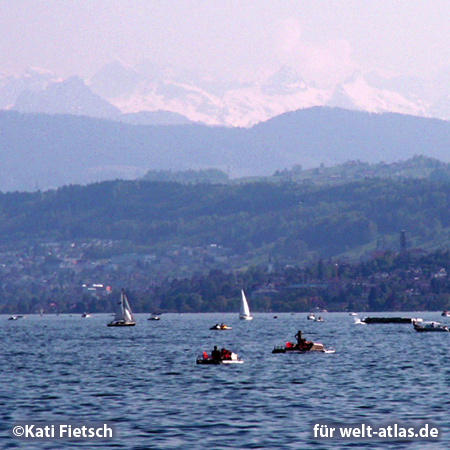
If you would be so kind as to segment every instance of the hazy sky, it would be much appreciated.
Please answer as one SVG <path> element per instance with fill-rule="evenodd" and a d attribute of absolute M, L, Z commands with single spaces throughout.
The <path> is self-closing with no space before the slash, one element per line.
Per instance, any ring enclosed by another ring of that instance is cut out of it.
<path fill-rule="evenodd" d="M 253 78 L 275 71 L 282 65 L 292 65 L 306 80 L 326 83 L 349 75 L 355 70 L 369 71 L 375 69 L 391 74 L 415 75 L 429 79 L 450 66 L 450 1 L 443 0 L 194 0 L 0 0 L 0 72 L 4 74 L 21 73 L 28 67 L 38 67 L 51 70 L 63 77 L 71 75 L 91 76 L 103 65 L 117 58 L 133 66 L 145 59 L 155 62 L 226 77 Z"/>

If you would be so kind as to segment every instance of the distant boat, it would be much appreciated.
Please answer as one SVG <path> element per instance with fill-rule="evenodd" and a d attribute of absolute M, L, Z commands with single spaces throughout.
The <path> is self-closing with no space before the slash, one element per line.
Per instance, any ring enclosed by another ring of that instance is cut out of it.
<path fill-rule="evenodd" d="M 356 317 L 354 317 L 354 321 L 355 325 L 366 325 L 366 322 L 365 322 L 360 319 Z"/>
<path fill-rule="evenodd" d="M 210 326 L 210 330 L 230 330 L 233 328 L 228 326 L 223 323 L 221 325 L 217 324 L 211 327 Z"/>
<path fill-rule="evenodd" d="M 280 353 L 297 353 L 314 352 L 331 353 L 335 353 L 335 350 L 326 350 L 322 343 L 315 343 L 302 338 L 302 334 L 300 330 L 295 336 L 297 340 L 297 343 L 287 342 L 285 346 L 275 346 L 272 352 L 273 354 Z"/>
<path fill-rule="evenodd" d="M 209 356 L 204 350 L 202 355 L 197 357 L 196 364 L 212 365 L 216 365 L 239 364 L 243 364 L 244 361 L 238 357 L 236 353 L 229 351 L 224 348 L 220 351 L 218 350 L 216 345 L 213 351 Z"/>
<path fill-rule="evenodd" d="M 122 290 L 120 299 L 117 305 L 117 310 L 114 319 L 106 326 L 134 326 L 136 323 L 133 318 L 132 311 L 127 298 L 123 290 Z"/>
<path fill-rule="evenodd" d="M 24 316 L 20 315 L 16 316 L 11 316 L 6 320 L 17 320 L 21 318 L 24 318 Z"/>
<path fill-rule="evenodd" d="M 427 322 L 419 323 L 413 322 L 414 329 L 419 332 L 449 332 L 449 330 L 447 326 L 445 326 L 438 322 L 434 321 L 431 321 Z"/>
<path fill-rule="evenodd" d="M 441 315 L 445 317 L 450 317 L 450 311 L 444 310 Z"/>
<path fill-rule="evenodd" d="M 241 290 L 241 304 L 239 318 L 241 320 L 252 320 L 253 318 L 250 313 L 249 307 L 245 294 L 243 290 Z"/>
<path fill-rule="evenodd" d="M 80 316 L 83 318 L 88 318 L 92 316 L 88 313 L 86 312 L 85 312 Z"/>
<path fill-rule="evenodd" d="M 404 317 L 366 317 L 362 319 L 362 321 L 367 324 L 376 324 L 399 323 L 408 323 L 410 324 L 414 322 L 422 322 L 422 319 L 418 318 Z"/>
<path fill-rule="evenodd" d="M 310 313 L 307 318 L 309 320 L 316 320 L 315 315 L 312 313 Z"/>
<path fill-rule="evenodd" d="M 157 315 L 156 314 L 152 314 L 147 320 L 151 320 L 155 321 L 160 320 L 160 317 Z"/>

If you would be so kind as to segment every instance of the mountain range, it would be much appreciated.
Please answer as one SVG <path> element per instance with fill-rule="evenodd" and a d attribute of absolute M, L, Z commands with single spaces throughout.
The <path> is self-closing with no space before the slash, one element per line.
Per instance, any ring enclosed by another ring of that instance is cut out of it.
<path fill-rule="evenodd" d="M 340 164 L 353 160 L 374 163 L 382 161 L 387 163 L 407 159 L 415 155 L 425 155 L 449 163 L 450 122 L 394 113 L 377 114 L 326 107 L 313 107 L 283 114 L 248 128 L 210 126 L 198 124 L 170 125 L 136 125 L 110 120 L 63 114 L 21 113 L 14 111 L 0 111 L 0 191 L 48 189 L 70 184 L 84 184 L 117 178 L 134 179 L 142 176 L 149 170 L 221 169 L 232 178 L 252 176 L 271 175 L 278 170 L 300 165 L 303 169 Z"/>
<path fill-rule="evenodd" d="M 257 82 L 230 80 L 208 77 L 201 74 L 181 72 L 169 67 L 160 67 L 150 61 L 143 61 L 136 67 L 130 67 L 118 60 L 104 66 L 87 80 L 74 76 L 64 79 L 49 71 L 33 68 L 20 75 L 0 77 L 0 109 L 53 114 L 71 114 L 122 121 L 137 124 L 178 124 L 194 122 L 217 126 L 238 127 L 250 127 L 286 112 L 318 106 L 328 106 L 375 113 L 391 112 L 450 120 L 450 83 L 437 79 L 435 83 L 408 77 L 383 77 L 376 73 L 355 72 L 353 76 L 337 85 L 325 88 L 306 81 L 291 67 L 283 66 L 276 72 Z"/>

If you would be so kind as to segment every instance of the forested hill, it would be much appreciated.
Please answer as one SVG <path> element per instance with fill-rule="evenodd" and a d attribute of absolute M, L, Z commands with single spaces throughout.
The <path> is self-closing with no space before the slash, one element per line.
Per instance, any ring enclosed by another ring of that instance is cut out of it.
<path fill-rule="evenodd" d="M 415 179 L 400 181 L 370 179 L 336 186 L 301 185 L 292 183 L 249 183 L 234 185 L 207 184 L 187 185 L 169 182 L 127 181 L 102 182 L 85 186 L 70 186 L 45 192 L 0 194 L 0 241 L 10 243 L 26 239 L 55 240 L 81 240 L 94 238 L 130 241 L 132 245 L 156 249 L 174 244 L 191 247 L 213 244 L 221 245 L 242 256 L 249 262 L 267 261 L 269 257 L 288 263 L 296 263 L 344 255 L 356 257 L 374 250 L 399 249 L 400 231 L 405 229 L 408 247 L 420 247 L 427 250 L 449 246 L 450 240 L 450 184 Z"/>
<path fill-rule="evenodd" d="M 323 163 L 328 166 L 356 160 L 372 163 L 383 161 L 388 163 L 424 154 L 449 163 L 450 122 L 398 114 L 372 114 L 335 108 L 315 107 L 283 114 L 249 129 L 214 127 L 195 125 L 157 126 L 133 125 L 85 117 L 60 115 L 22 114 L 12 111 L 0 111 L 0 191 L 48 189 L 68 184 L 82 184 L 111 179 L 135 179 L 150 170 L 178 170 L 214 168 L 227 171 L 232 177 L 253 176 L 267 176 L 295 165 L 310 169 Z"/>

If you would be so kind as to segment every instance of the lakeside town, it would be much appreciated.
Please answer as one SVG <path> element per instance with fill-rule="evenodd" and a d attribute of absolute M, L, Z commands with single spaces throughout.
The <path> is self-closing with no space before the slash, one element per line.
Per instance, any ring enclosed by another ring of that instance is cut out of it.
<path fill-rule="evenodd" d="M 372 253 L 371 259 L 356 263 L 345 260 L 318 261 L 301 268 L 269 259 L 267 264 L 236 270 L 244 262 L 241 256 L 235 254 L 229 249 L 213 244 L 203 247 L 170 246 L 164 251 L 149 253 L 115 253 L 113 249 L 124 248 L 125 243 L 94 239 L 82 242 L 44 242 L 30 246 L 0 247 L 0 260 L 1 294 L 0 313 L 7 314 L 110 312 L 120 289 L 125 288 L 131 293 L 135 312 L 167 311 L 180 312 L 219 311 L 233 311 L 237 306 L 239 288 L 244 287 L 255 311 L 303 311 L 327 309 L 337 311 L 416 310 L 420 309 L 441 310 L 450 306 L 449 254 L 443 251 L 432 254 L 418 249 Z"/>

